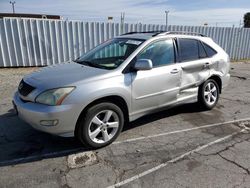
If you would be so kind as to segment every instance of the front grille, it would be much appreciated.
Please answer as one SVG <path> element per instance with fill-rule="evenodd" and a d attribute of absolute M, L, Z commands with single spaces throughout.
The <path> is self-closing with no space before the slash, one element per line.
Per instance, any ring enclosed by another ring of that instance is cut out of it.
<path fill-rule="evenodd" d="M 22 80 L 19 85 L 18 88 L 19 93 L 23 96 L 26 96 L 32 92 L 32 91 L 36 88 L 26 83 Z"/>

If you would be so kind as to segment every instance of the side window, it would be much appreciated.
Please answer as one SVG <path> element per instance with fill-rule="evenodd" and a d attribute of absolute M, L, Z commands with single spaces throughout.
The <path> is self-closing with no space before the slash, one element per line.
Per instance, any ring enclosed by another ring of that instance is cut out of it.
<path fill-rule="evenodd" d="M 208 45 L 204 43 L 203 44 L 203 45 L 208 57 L 211 57 L 215 55 L 216 54 L 218 53 Z"/>
<path fill-rule="evenodd" d="M 169 64 L 171 64 L 175 62 L 175 57 L 173 41 L 170 39 L 168 40 L 160 41 L 154 42 L 156 43 L 151 44 L 144 49 L 137 57 L 137 59 L 149 59 L 152 61 L 153 65 L 153 67 L 163 66 Z"/>
<path fill-rule="evenodd" d="M 179 46 L 179 51 L 180 61 L 184 62 L 185 61 L 190 61 L 199 59 L 199 51 L 198 44 L 197 40 L 189 39 L 180 38 L 178 41 Z"/>

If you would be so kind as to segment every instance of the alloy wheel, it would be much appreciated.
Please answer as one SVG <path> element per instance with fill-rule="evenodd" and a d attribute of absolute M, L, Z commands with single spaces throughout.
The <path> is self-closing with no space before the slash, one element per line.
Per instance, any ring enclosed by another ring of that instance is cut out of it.
<path fill-rule="evenodd" d="M 114 137 L 118 130 L 120 124 L 118 115 L 117 114 L 117 113 L 112 110 L 104 110 L 95 115 L 90 122 L 88 129 L 89 138 L 94 142 L 97 143 L 105 143 L 112 139 Z"/>
<path fill-rule="evenodd" d="M 215 102 L 216 103 L 218 95 L 218 93 L 216 85 L 212 82 L 208 82 L 206 86 L 205 85 L 204 94 L 205 101 L 208 105 L 212 106 Z"/>

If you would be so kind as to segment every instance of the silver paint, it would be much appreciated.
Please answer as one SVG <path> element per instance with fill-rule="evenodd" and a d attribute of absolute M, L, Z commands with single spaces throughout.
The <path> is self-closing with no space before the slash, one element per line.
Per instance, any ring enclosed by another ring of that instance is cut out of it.
<path fill-rule="evenodd" d="M 181 35 L 182 37 L 198 39 L 212 46 L 218 53 L 213 57 L 195 61 L 173 64 L 142 71 L 123 73 L 124 69 L 130 62 L 144 47 L 157 40 L 180 37 L 180 35 L 166 35 L 164 36 L 158 36 L 149 38 L 140 46 L 117 68 L 113 70 L 105 70 L 82 65 L 72 62 L 43 68 L 38 71 L 24 77 L 24 81 L 37 88 L 26 97 L 21 96 L 18 92 L 15 93 L 14 100 L 19 113 L 19 117 L 23 119 L 30 124 L 36 129 L 58 135 L 63 136 L 73 136 L 77 120 L 81 113 L 87 105 L 98 99 L 109 96 L 117 96 L 123 99 L 126 103 L 128 110 L 129 120 L 132 121 L 144 115 L 180 104 L 193 102 L 197 101 L 198 89 L 199 85 L 203 83 L 212 76 L 216 76 L 222 80 L 222 89 L 228 84 L 230 76 L 229 71 L 230 64 L 228 55 L 224 51 L 224 50 L 207 37 L 187 36 Z M 48 89 L 56 88 L 75 85 L 76 89 L 66 97 L 62 104 L 58 106 L 50 106 L 34 103 L 35 99 L 38 94 Z M 53 120 L 55 119 L 59 120 L 58 125 L 49 127 L 40 126 L 40 120 Z M 126 35 L 121 37 L 131 38 L 136 35 Z M 31 102 L 23 102 L 20 98 L 30 101 Z"/>

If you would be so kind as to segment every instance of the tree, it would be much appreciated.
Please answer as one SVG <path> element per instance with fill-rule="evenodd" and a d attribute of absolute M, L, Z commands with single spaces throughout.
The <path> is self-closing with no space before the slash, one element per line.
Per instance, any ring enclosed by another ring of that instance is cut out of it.
<path fill-rule="evenodd" d="M 250 28 L 250 12 L 249 12 L 245 14 L 244 17 L 244 27 L 246 28 Z"/>

